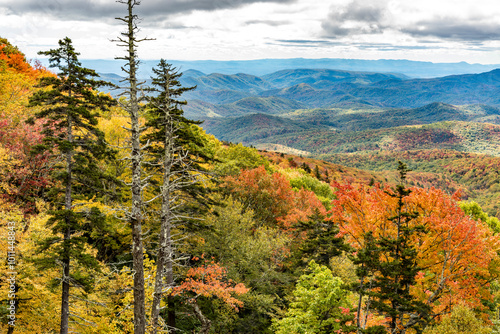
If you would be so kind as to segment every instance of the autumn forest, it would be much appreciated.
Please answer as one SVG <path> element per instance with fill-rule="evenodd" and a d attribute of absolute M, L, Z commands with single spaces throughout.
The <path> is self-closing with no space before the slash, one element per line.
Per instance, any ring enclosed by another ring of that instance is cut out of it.
<path fill-rule="evenodd" d="M 135 14 L 137 0 L 123 0 L 122 33 L 114 42 L 122 47 L 123 81 L 108 83 L 93 70 L 82 66 L 72 40 L 62 35 L 57 48 L 39 51 L 50 63 L 49 67 L 27 60 L 21 49 L 0 36 L 0 248 L 4 257 L 0 279 L 1 333 L 201 333 L 273 333 L 282 334 L 377 333 L 406 334 L 500 333 L 500 242 L 498 158 L 450 145 L 443 150 L 431 147 L 436 140 L 454 144 L 455 125 L 397 128 L 392 143 L 377 129 L 360 131 L 348 138 L 336 131 L 313 132 L 300 127 L 301 137 L 279 132 L 276 143 L 296 147 L 296 152 L 276 152 L 217 138 L 203 127 L 215 124 L 188 117 L 185 95 L 195 94 L 197 87 L 183 85 L 181 72 L 163 59 L 158 62 L 147 85 L 136 76 L 141 63 L 137 56 L 145 37 L 138 35 L 141 22 Z M 492 136 L 497 134 L 497 126 L 480 124 Z M 323 145 L 311 157 L 300 150 L 313 150 L 320 141 Z M 364 155 L 348 155 L 350 151 L 366 150 Z M 360 125 L 334 119 L 347 127 Z M 398 154 L 386 147 L 399 147 Z"/>

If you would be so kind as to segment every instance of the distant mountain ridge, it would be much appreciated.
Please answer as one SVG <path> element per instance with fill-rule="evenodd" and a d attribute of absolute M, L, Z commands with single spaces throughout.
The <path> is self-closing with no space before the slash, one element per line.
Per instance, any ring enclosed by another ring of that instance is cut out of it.
<path fill-rule="evenodd" d="M 374 60 L 329 58 L 315 59 L 294 58 L 290 59 L 267 59 L 222 61 L 206 60 L 194 61 L 166 60 L 184 72 L 188 70 L 196 70 L 207 74 L 214 73 L 228 74 L 243 73 L 259 76 L 265 75 L 282 70 L 302 68 L 317 69 L 331 69 L 351 71 L 377 72 L 382 73 L 400 73 L 410 77 L 419 78 L 428 78 L 459 74 L 487 72 L 500 67 L 499 64 L 486 65 L 480 64 L 470 64 L 465 62 L 453 63 L 439 63 L 405 60 L 392 60 L 388 59 Z M 122 76 L 121 66 L 123 66 L 123 62 L 116 60 L 90 59 L 82 59 L 82 64 L 86 67 L 94 69 L 99 73 L 112 73 Z M 147 80 L 151 75 L 151 68 L 157 65 L 158 60 L 142 60 L 139 69 L 139 76 Z M 47 59 L 40 59 L 43 65 L 48 65 Z"/>
<path fill-rule="evenodd" d="M 435 102 L 457 105 L 484 104 L 500 108 L 500 69 L 477 74 L 456 75 L 430 79 L 410 79 L 402 75 L 317 69 L 296 69 L 276 72 L 262 77 L 240 74 L 233 75 L 213 74 L 206 76 L 185 76 L 181 80 L 185 86 L 197 86 L 196 90 L 186 93 L 184 97 L 189 101 L 198 100 L 209 105 L 210 113 L 232 117 L 251 112 L 273 113 L 271 108 L 260 109 L 251 107 L 246 113 L 241 108 L 245 101 L 263 99 L 268 101 L 262 105 L 268 105 L 272 100 L 287 101 L 290 110 L 296 109 L 346 107 L 365 105 L 366 107 L 395 108 L 419 108 Z M 185 110 L 197 119 L 203 119 L 208 112 L 200 109 L 200 103 L 196 101 L 198 114 L 193 113 L 189 103 Z"/>

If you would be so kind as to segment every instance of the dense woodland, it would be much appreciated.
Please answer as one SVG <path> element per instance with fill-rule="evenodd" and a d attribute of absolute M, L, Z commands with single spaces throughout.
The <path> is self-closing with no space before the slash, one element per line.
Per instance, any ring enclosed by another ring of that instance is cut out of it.
<path fill-rule="evenodd" d="M 82 67 L 70 38 L 60 39 L 58 48 L 41 52 L 50 58 L 51 68 L 28 62 L 20 49 L 0 37 L 0 198 L 1 252 L 6 255 L 0 280 L 0 314 L 3 333 L 427 333 L 497 333 L 500 296 L 500 243 L 498 158 L 455 151 L 453 123 L 447 129 L 429 127 L 395 130 L 393 145 L 408 145 L 412 139 L 424 145 L 440 140 L 451 143 L 448 150 L 411 151 L 407 148 L 350 155 L 333 149 L 320 160 L 290 154 L 267 152 L 222 141 L 204 131 L 201 123 L 184 117 L 184 95 L 195 88 L 180 84 L 181 73 L 163 60 L 156 65 L 150 87 L 144 87 L 136 76 L 141 38 L 137 36 L 136 1 L 125 1 L 124 32 L 116 42 L 123 47 L 124 77 L 118 98 L 99 91 L 106 85 L 93 70 Z M 486 126 L 485 135 L 498 136 L 495 126 Z M 305 137 L 295 139 L 310 149 L 315 146 Z M 359 135 L 377 139 L 375 132 Z M 358 145 L 357 140 L 349 139 L 350 145 Z"/>

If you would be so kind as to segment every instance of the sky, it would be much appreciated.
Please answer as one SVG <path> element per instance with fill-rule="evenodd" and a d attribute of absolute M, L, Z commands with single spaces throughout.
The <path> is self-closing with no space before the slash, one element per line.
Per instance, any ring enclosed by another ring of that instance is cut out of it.
<path fill-rule="evenodd" d="M 403 59 L 438 62 L 461 62 L 492 64 L 500 64 L 500 4 L 496 0 L 206 0 L 142 0 L 136 12 L 141 18 L 139 36 L 156 39 L 140 43 L 138 56 L 143 59 L 198 60 L 243 60 L 273 58 L 339 58 L 362 59 Z M 21 49 L 30 59 L 38 57 L 36 52 L 57 47 L 57 41 L 67 36 L 71 38 L 82 59 L 110 59 L 125 54 L 113 41 L 125 28 L 116 17 L 125 15 L 126 6 L 111 0 L 0 0 L 0 35 Z"/>

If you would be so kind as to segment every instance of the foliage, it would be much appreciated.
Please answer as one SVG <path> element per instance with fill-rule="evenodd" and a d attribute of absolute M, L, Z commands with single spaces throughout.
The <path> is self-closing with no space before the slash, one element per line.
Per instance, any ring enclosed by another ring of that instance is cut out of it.
<path fill-rule="evenodd" d="M 488 214 L 499 218 L 500 214 L 500 191 L 497 174 L 489 171 L 500 170 L 500 158 L 482 154 L 476 154 L 445 150 L 434 149 L 432 150 L 418 150 L 398 152 L 383 151 L 379 152 L 368 152 L 357 154 L 335 154 L 324 158 L 346 166 L 377 171 L 390 170 L 397 160 L 405 161 L 415 171 L 407 178 L 410 184 L 428 188 L 435 187 L 452 193 L 460 189 L 464 190 L 464 199 L 476 201 Z"/>
<path fill-rule="evenodd" d="M 484 334 L 491 333 L 491 327 L 489 326 L 482 320 L 477 318 L 476 314 L 468 306 L 461 304 L 457 304 L 449 315 L 444 316 L 438 324 L 434 326 L 426 328 L 423 334 Z"/>
<path fill-rule="evenodd" d="M 325 213 L 325 209 L 321 203 L 311 190 L 300 189 L 297 193 L 293 190 L 288 180 L 279 173 L 268 174 L 263 166 L 250 170 L 244 171 L 237 177 L 229 176 L 225 178 L 226 189 L 237 199 L 242 202 L 245 207 L 253 210 L 256 220 L 261 224 L 272 227 L 279 225 L 286 229 L 295 229 L 294 225 L 301 221 L 307 221 L 309 216 L 313 214 L 315 209 Z"/>
<path fill-rule="evenodd" d="M 234 281 L 243 283 L 251 290 L 240 298 L 245 304 L 233 318 L 230 312 L 216 313 L 212 318 L 214 328 L 221 327 L 221 322 L 225 320 L 225 333 L 229 333 L 227 328 L 234 328 L 235 332 L 250 333 L 255 332 L 266 333 L 270 324 L 271 315 L 280 301 L 279 296 L 283 294 L 283 289 L 294 278 L 282 271 L 288 255 L 287 249 L 291 239 L 278 229 L 264 226 L 259 227 L 253 217 L 253 211 L 249 209 L 245 211 L 243 205 L 231 197 L 224 199 L 215 197 L 219 205 L 213 207 L 210 215 L 205 219 L 209 229 L 203 236 L 204 241 L 198 248 L 197 252 L 213 258 L 227 269 L 227 276 Z"/>
<path fill-rule="evenodd" d="M 299 279 L 293 293 L 293 298 L 284 318 L 274 321 L 273 327 L 276 334 L 284 334 L 288 333 L 292 334 L 305 333 L 311 334 L 322 333 L 333 333 L 342 332 L 350 327 L 345 325 L 353 322 L 350 309 L 351 306 L 348 300 L 348 291 L 342 288 L 343 283 L 340 278 L 333 276 L 331 271 L 325 266 L 319 265 L 312 261 L 308 265 L 309 274 L 303 274 Z"/>
<path fill-rule="evenodd" d="M 15 124 L 9 119 L 0 121 L 0 146 L 2 149 L 3 162 L 0 174 L 3 181 L 7 187 L 3 188 L 0 192 L 0 196 L 5 200 L 18 205 L 22 208 L 25 214 L 31 214 L 36 213 L 36 200 L 43 196 L 46 189 L 51 183 L 49 176 L 51 168 L 51 163 L 48 152 L 41 152 L 37 154 L 30 154 L 34 147 L 41 144 L 44 137 L 42 133 L 43 121 L 38 121 L 32 125 L 23 123 Z"/>
<path fill-rule="evenodd" d="M 61 333 L 67 333 L 69 329 L 69 294 L 70 286 L 81 288 L 86 291 L 90 291 L 93 284 L 93 278 L 76 269 L 80 267 L 88 267 L 98 271 L 99 265 L 95 257 L 87 251 L 90 235 L 103 227 L 106 221 L 96 207 L 90 207 L 83 211 L 75 210 L 74 201 L 78 199 L 89 199 L 95 196 L 103 196 L 102 180 L 111 178 L 101 171 L 98 160 L 113 156 L 105 143 L 103 134 L 97 127 L 97 110 L 113 104 L 113 100 L 108 96 L 98 94 L 95 89 L 106 83 L 88 78 L 97 76 L 95 71 L 83 68 L 69 38 L 59 41 L 59 48 L 40 53 L 48 56 L 52 67 L 57 67 L 60 71 L 57 77 L 43 77 L 39 85 L 48 89 L 39 91 L 30 98 L 30 105 L 46 107 L 35 115 L 38 119 L 46 120 L 43 127 L 44 143 L 37 147 L 37 151 L 50 153 L 59 160 L 54 170 L 53 177 L 56 183 L 49 194 L 52 207 L 48 223 L 51 227 L 52 234 L 40 242 L 39 249 L 46 256 L 38 261 L 41 269 L 63 266 L 62 281 Z M 70 261 L 76 262 L 72 265 L 73 271 L 70 271 Z"/>
<path fill-rule="evenodd" d="M 403 163 L 399 162 L 400 182 L 393 191 L 386 190 L 386 194 L 392 199 L 397 200 L 396 206 L 392 208 L 386 222 L 381 222 L 385 227 L 386 233 L 375 236 L 371 231 L 359 236 L 364 239 L 364 246 L 356 249 L 352 259 L 357 268 L 356 272 L 361 282 L 354 285 L 354 290 L 360 294 L 360 301 L 358 305 L 358 327 L 360 326 L 361 310 L 361 296 L 368 295 L 370 299 L 370 306 L 375 312 L 385 315 L 388 319 L 388 325 L 391 333 L 403 333 L 410 328 L 420 327 L 430 321 L 429 316 L 429 306 L 411 294 L 410 288 L 416 284 L 416 275 L 422 268 L 417 263 L 418 251 L 412 241 L 416 239 L 424 239 L 426 231 L 423 225 L 416 224 L 412 221 L 417 219 L 419 214 L 413 211 L 408 211 L 406 201 L 411 191 L 404 186 L 408 169 Z"/>
<path fill-rule="evenodd" d="M 293 188 L 297 190 L 304 189 L 314 192 L 322 203 L 328 206 L 334 198 L 333 192 L 329 184 L 322 182 L 316 178 L 309 175 L 300 175 L 302 176 L 290 179 L 290 184 Z M 318 166 L 315 167 L 318 168 Z M 319 170 L 320 169 L 314 169 Z"/>
<path fill-rule="evenodd" d="M 233 176 L 239 174 L 241 170 L 252 169 L 262 166 L 269 170 L 269 162 L 258 153 L 256 149 L 251 148 L 244 146 L 241 144 L 231 144 L 228 146 L 222 146 L 217 150 L 216 157 L 217 162 L 214 168 L 215 173 L 222 176 Z"/>
<path fill-rule="evenodd" d="M 462 202 L 459 204 L 464 213 L 470 216 L 475 220 L 479 220 L 487 224 L 494 234 L 498 234 L 500 231 L 500 223 L 499 219 L 495 217 L 491 217 L 486 213 L 482 209 L 477 202 L 471 201 L 473 202 Z"/>
<path fill-rule="evenodd" d="M 247 293 L 250 290 L 240 283 L 236 284 L 230 279 L 226 279 L 227 273 L 227 269 L 212 261 L 206 261 L 203 265 L 199 267 L 190 268 L 187 273 L 184 282 L 177 287 L 173 289 L 173 294 L 177 295 L 185 293 L 189 296 L 188 298 L 197 298 L 201 296 L 209 298 L 210 297 L 217 297 L 236 310 L 244 304 L 233 296 L 234 294 L 239 295 Z"/>
<path fill-rule="evenodd" d="M 406 228 L 423 227 L 425 233 L 417 238 L 409 238 L 407 242 L 416 251 L 414 268 L 420 268 L 415 277 L 414 283 L 410 283 L 410 293 L 412 297 L 429 306 L 432 310 L 431 314 L 437 315 L 462 300 L 472 307 L 485 311 L 482 301 L 491 300 L 489 282 L 497 277 L 495 268 L 497 261 L 498 239 L 483 223 L 473 220 L 460 209 L 457 203 L 457 197 L 451 197 L 436 189 L 410 188 L 411 192 L 406 198 L 405 203 L 406 212 L 415 212 L 419 215 Z M 396 216 L 398 205 L 398 200 L 390 189 L 382 189 L 378 187 L 355 186 L 336 184 L 338 200 L 334 200 L 331 219 L 340 225 L 340 232 L 355 250 L 359 251 L 369 249 L 375 240 L 394 236 L 396 232 L 394 225 L 386 223 Z M 380 256 L 378 261 L 389 262 L 389 259 Z M 378 270 L 372 273 L 376 277 L 380 274 Z M 479 258 L 476 254 L 483 254 Z"/>

